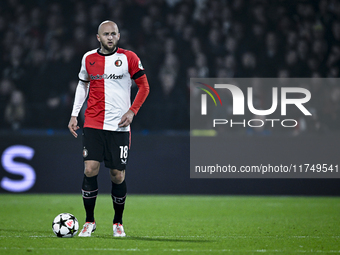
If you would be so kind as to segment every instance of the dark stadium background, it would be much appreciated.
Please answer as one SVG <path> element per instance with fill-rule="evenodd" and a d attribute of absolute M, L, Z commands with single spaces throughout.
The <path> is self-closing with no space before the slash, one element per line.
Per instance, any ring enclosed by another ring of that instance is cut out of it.
<path fill-rule="evenodd" d="M 209 1 L 201 0 L 120 0 L 58 1 L 36 0 L 2 0 L 0 5 L 0 152 L 2 156 L 0 168 L 0 192 L 8 192 L 1 184 L 5 177 L 20 181 L 22 176 L 9 171 L 4 165 L 3 152 L 11 146 L 21 144 L 32 148 L 36 151 L 31 161 L 19 157 L 14 160 L 32 166 L 36 173 L 36 183 L 27 193 L 75 193 L 80 191 L 82 175 L 81 140 L 72 138 L 67 129 L 82 55 L 87 51 L 99 46 L 95 36 L 98 25 L 102 20 L 111 19 L 118 24 L 121 34 L 120 47 L 135 51 L 141 59 L 150 83 L 150 95 L 133 122 L 132 149 L 127 173 L 129 192 L 153 194 L 199 194 L 340 195 L 339 179 L 229 179 L 199 180 L 189 178 L 189 77 L 203 78 L 210 77 L 313 77 L 317 78 L 340 77 L 340 2 L 336 0 L 290 1 L 248 0 Z M 232 133 L 234 141 L 261 145 L 261 139 L 270 140 L 273 135 L 276 142 L 282 145 L 282 150 L 289 150 L 287 141 L 294 141 L 308 147 L 315 146 L 317 155 L 311 150 L 310 158 L 318 157 L 327 160 L 327 155 L 338 150 L 340 122 L 340 85 L 314 86 L 307 87 L 316 98 L 309 107 L 313 110 L 314 121 L 296 129 L 255 135 L 250 131 Z M 248 149 L 237 155 L 230 144 L 230 157 L 241 157 L 247 165 L 247 154 L 262 156 L 263 150 Z M 100 184 L 103 193 L 109 193 L 108 172 L 102 168 L 100 175 Z M 271 100 L 260 86 L 257 92 L 259 102 L 264 105 Z M 289 162 L 289 157 L 279 163 Z M 320 156 L 320 148 L 325 148 Z M 137 91 L 134 85 L 133 94 Z"/>

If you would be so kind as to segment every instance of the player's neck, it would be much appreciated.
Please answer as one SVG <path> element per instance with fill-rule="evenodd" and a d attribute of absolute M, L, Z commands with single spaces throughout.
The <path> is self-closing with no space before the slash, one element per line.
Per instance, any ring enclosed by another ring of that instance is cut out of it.
<path fill-rule="evenodd" d="M 117 47 L 117 46 L 111 51 L 109 51 L 102 47 L 100 48 L 99 52 L 102 54 L 107 55 L 105 54 L 110 54 L 116 51 Z"/>

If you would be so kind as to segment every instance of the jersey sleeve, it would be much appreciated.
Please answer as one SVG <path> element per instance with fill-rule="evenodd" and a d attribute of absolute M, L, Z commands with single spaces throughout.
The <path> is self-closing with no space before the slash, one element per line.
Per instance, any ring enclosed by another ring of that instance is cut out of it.
<path fill-rule="evenodd" d="M 75 94 L 75 97 L 72 111 L 71 116 L 75 116 L 77 117 L 85 101 L 89 91 L 89 84 L 88 82 L 84 82 L 80 80 L 78 83 Z"/>
<path fill-rule="evenodd" d="M 90 81 L 89 75 L 88 74 L 86 68 L 85 59 L 86 61 L 87 54 L 85 54 L 82 59 L 81 64 L 81 68 L 79 74 L 78 73 L 78 78 L 83 81 L 86 82 Z"/>
<path fill-rule="evenodd" d="M 142 105 L 147 97 L 149 93 L 149 89 L 150 90 L 146 75 L 144 73 L 142 76 L 136 79 L 135 78 L 135 83 L 136 83 L 138 87 L 138 91 L 133 103 L 131 107 L 130 108 L 134 113 L 136 115 Z"/>
<path fill-rule="evenodd" d="M 126 51 L 125 53 L 127 57 L 128 61 L 128 70 L 130 74 L 130 77 L 133 78 L 133 76 L 137 73 L 141 71 L 144 71 L 144 69 L 142 65 L 141 61 L 137 55 L 134 52 L 130 51 Z"/>

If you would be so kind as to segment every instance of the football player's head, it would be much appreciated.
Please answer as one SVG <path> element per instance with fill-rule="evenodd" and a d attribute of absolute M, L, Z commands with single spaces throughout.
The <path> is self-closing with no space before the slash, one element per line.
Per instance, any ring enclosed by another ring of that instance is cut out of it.
<path fill-rule="evenodd" d="M 98 28 L 97 39 L 100 42 L 101 46 L 101 52 L 105 54 L 113 52 L 116 49 L 120 36 L 119 30 L 117 24 L 111 21 L 105 21 L 100 24 Z"/>

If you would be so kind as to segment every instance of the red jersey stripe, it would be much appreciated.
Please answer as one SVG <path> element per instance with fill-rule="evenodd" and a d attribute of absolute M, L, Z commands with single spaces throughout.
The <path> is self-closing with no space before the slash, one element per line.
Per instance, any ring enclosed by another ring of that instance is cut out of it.
<path fill-rule="evenodd" d="M 91 97 L 88 98 L 87 107 L 85 114 L 85 122 L 84 127 L 96 128 L 102 129 L 104 124 L 105 108 L 105 94 L 104 79 L 98 79 L 96 80 L 91 80 L 90 88 Z M 89 70 L 91 69 L 93 73 L 101 75 L 104 73 L 105 63 L 105 57 L 96 53 L 87 56 L 85 60 L 86 69 Z"/>

